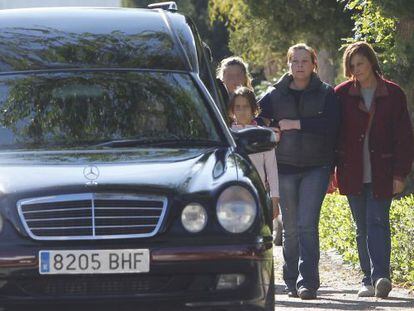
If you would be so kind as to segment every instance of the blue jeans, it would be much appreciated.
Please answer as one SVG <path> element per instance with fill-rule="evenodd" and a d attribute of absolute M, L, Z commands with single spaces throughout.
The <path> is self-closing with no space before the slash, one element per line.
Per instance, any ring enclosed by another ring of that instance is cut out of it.
<path fill-rule="evenodd" d="M 303 286 L 311 290 L 317 290 L 320 285 L 318 265 L 320 257 L 318 227 L 321 206 L 326 193 L 329 180 L 330 168 L 326 166 L 309 169 L 302 173 L 292 174 L 279 174 L 280 200 L 280 204 L 283 222 L 283 254 L 284 258 L 283 275 L 284 280 L 287 286 L 291 290 Z"/>
<path fill-rule="evenodd" d="M 364 277 L 362 281 L 363 285 L 373 285 L 380 278 L 386 278 L 390 279 L 390 264 L 391 242 L 389 215 L 391 199 L 377 199 L 373 198 L 372 184 L 364 184 L 362 195 L 351 195 L 347 196 L 353 217 L 357 227 L 356 234 L 356 238 L 360 264 Z"/>

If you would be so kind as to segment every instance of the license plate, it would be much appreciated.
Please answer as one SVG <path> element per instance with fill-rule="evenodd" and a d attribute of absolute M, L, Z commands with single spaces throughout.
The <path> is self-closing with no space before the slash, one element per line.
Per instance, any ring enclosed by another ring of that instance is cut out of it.
<path fill-rule="evenodd" d="M 69 250 L 55 251 L 43 250 L 39 251 L 39 274 L 88 274 L 111 273 L 142 273 L 149 272 L 149 265 L 150 257 L 148 249 L 124 249 L 120 250 Z"/>

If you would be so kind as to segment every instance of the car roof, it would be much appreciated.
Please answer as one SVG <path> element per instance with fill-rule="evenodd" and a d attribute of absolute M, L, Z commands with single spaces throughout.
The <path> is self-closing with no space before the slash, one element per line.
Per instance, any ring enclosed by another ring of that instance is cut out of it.
<path fill-rule="evenodd" d="M 191 71 L 196 70 L 189 60 L 192 56 L 186 55 L 196 52 L 184 50 L 182 42 L 183 35 L 179 37 L 173 28 L 178 24 L 185 24 L 185 17 L 176 13 L 171 13 L 160 9 L 154 10 L 148 9 L 65 7 L 63 8 L 41 8 L 0 10 L 0 72 L 6 72 L 71 68 L 132 68 L 166 70 Z"/>

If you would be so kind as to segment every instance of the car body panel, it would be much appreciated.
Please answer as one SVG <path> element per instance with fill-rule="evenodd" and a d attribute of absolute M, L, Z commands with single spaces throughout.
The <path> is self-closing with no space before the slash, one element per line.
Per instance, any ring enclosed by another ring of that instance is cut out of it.
<path fill-rule="evenodd" d="M 242 146 L 237 144 L 226 124 L 224 106 L 218 97 L 214 78 L 195 27 L 189 19 L 179 14 L 158 10 L 91 8 L 48 8 L 44 9 L 6 10 L 0 12 L 0 78 L 6 80 L 15 76 L 61 75 L 79 74 L 91 75 L 100 71 L 112 76 L 122 71 L 131 72 L 171 74 L 173 80 L 179 80 L 179 75 L 186 75 L 194 83 L 185 85 L 197 91 L 220 141 L 206 146 L 201 144 L 188 145 L 177 140 L 176 145 L 159 146 L 148 144 L 124 147 L 102 146 L 53 147 L 4 148 L 0 143 L 0 214 L 5 223 L 0 233 L 0 304 L 71 303 L 106 303 L 131 300 L 140 304 L 171 305 L 194 308 L 207 307 L 227 309 L 245 307 L 269 310 L 272 299 L 273 256 L 271 203 L 258 174 Z M 158 196 L 166 199 L 166 209 L 156 233 L 145 237 L 122 236 L 100 239 L 39 239 L 29 233 L 18 204 L 23 200 L 63 196 L 75 196 L 80 194 Z M 128 249 L 148 249 L 150 256 L 150 269 L 147 273 L 113 274 L 42 275 L 39 271 L 39 252 L 66 250 L 123 250 Z M 219 223 L 216 208 L 218 199 L 223 190 L 235 185 L 247 189 L 257 205 L 257 214 L 251 227 L 241 234 L 227 232 Z M 183 209 L 191 203 L 199 204 L 206 210 L 207 224 L 201 232 L 191 233 L 184 228 L 181 218 Z M 232 289 L 217 289 L 219 279 L 222 274 L 241 274 L 245 280 Z M 34 119 L 35 113 L 28 114 L 24 111 L 19 115 L 22 120 Z M 88 171 L 92 167 L 96 175 L 89 179 Z M 13 126 L 13 118 L 1 126 Z M 22 91 L 18 95 L 28 94 Z"/>

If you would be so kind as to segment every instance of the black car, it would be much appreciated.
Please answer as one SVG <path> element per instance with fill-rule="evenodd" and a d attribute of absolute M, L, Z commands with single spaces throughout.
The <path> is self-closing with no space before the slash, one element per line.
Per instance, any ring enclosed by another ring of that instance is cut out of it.
<path fill-rule="evenodd" d="M 161 9 L 47 8 L 47 9 L 0 10 L 0 306 L 52 303 L 133 302 L 137 305 L 166 305 L 184 308 L 223 310 L 268 310 L 274 309 L 271 204 L 258 175 L 246 154 L 268 150 L 275 145 L 273 132 L 255 127 L 236 133 L 230 132 L 221 112 L 222 106 L 206 52 L 192 22 L 181 14 Z"/>

